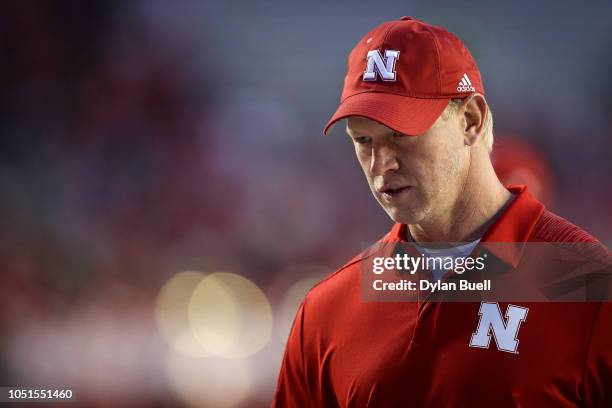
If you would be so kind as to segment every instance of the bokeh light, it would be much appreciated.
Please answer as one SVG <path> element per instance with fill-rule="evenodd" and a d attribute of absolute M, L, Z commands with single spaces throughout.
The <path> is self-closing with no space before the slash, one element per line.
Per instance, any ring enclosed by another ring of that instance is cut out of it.
<path fill-rule="evenodd" d="M 177 274 L 167 281 L 160 291 L 156 304 L 155 315 L 158 328 L 161 335 L 171 348 L 180 353 L 192 356 L 204 356 L 211 355 L 201 345 L 193 335 L 189 324 L 188 313 L 189 303 L 194 290 L 205 277 L 203 273 L 192 271 L 185 271 Z"/>
<path fill-rule="evenodd" d="M 309 290 L 326 277 L 331 269 L 322 265 L 308 264 L 303 264 L 288 268 L 284 272 L 304 277 L 291 284 L 282 297 L 277 309 L 277 315 L 278 317 L 276 327 L 278 336 L 284 341 L 287 337 L 299 306 L 302 301 Z"/>
<path fill-rule="evenodd" d="M 186 405 L 192 407 L 203 407 L 226 408 L 235 406 L 245 399 L 249 393 L 252 385 L 252 369 L 247 359 L 203 358 L 192 358 L 170 351 L 166 356 L 166 375 L 169 385 L 178 398 Z"/>
<path fill-rule="evenodd" d="M 189 305 L 189 320 L 193 334 L 204 350 L 212 354 L 228 358 L 243 358 L 254 354 L 267 344 L 271 335 L 273 320 L 271 308 L 267 298 L 258 286 L 248 279 L 232 273 L 218 272 L 207 276 L 198 285 L 192 295 Z"/>

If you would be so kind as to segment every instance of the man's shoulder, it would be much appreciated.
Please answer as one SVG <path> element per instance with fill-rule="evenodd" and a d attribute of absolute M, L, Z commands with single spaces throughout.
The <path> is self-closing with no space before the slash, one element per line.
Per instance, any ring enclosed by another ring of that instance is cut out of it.
<path fill-rule="evenodd" d="M 585 230 L 562 217 L 546 209 L 536 223 L 531 233 L 531 237 L 530 241 L 550 243 L 548 244 L 571 251 L 588 259 L 610 264 L 610 250 L 596 238 Z"/>
<path fill-rule="evenodd" d="M 361 274 L 364 269 L 368 267 L 372 259 L 377 256 L 381 256 L 386 253 L 392 251 L 396 244 L 392 239 L 391 233 L 387 233 L 372 245 L 361 252 L 335 271 L 314 286 L 307 294 L 304 300 L 305 303 L 319 305 L 331 303 L 339 307 L 339 302 L 346 302 L 349 300 L 354 300 L 360 296 L 360 290 Z"/>
<path fill-rule="evenodd" d="M 370 247 L 357 255 L 345 264 L 318 283 L 309 291 L 306 297 L 310 302 L 317 301 L 330 297 L 336 297 L 342 293 L 349 291 L 359 284 L 359 276 L 362 266 L 369 258 L 373 256 L 373 252 Z"/>
<path fill-rule="evenodd" d="M 532 235 L 538 239 L 545 242 L 554 242 L 595 243 L 600 241 L 583 229 L 572 223 L 566 219 L 550 211 L 545 210 L 534 227 Z"/>

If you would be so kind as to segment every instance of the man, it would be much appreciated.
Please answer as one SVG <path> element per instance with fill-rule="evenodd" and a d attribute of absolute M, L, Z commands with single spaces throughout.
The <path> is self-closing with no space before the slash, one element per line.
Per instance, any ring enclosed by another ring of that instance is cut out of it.
<path fill-rule="evenodd" d="M 538 406 L 612 406 L 612 308 L 609 302 L 595 301 L 577 303 L 475 302 L 444 302 L 419 294 L 410 301 L 364 302 L 362 284 L 376 251 L 365 251 L 312 289 L 301 303 L 287 343 L 273 404 L 277 407 L 399 407 L 462 406 L 471 407 Z M 548 271 L 574 277 L 575 265 L 596 265 L 599 276 L 609 276 L 609 251 L 586 232 L 546 210 L 523 186 L 505 188 L 497 179 L 489 158 L 493 143 L 492 118 L 476 63 L 463 43 L 446 30 L 406 16 L 400 20 L 383 23 L 365 36 L 351 52 L 340 105 L 324 130 L 343 118 L 360 164 L 375 198 L 396 224 L 380 243 L 405 244 L 427 252 L 428 243 L 453 242 L 466 243 L 444 251 L 458 250 L 461 256 L 479 252 L 482 245 L 494 245 L 489 252 L 506 277 L 539 265 L 547 271 L 537 283 L 565 294 L 569 280 L 559 283 Z M 546 244 L 546 258 L 529 255 L 528 245 Z M 449 274 L 431 269 L 429 277 L 447 280 Z M 573 255 L 572 262 L 565 262 L 564 253 Z M 498 250 L 494 243 L 512 243 Z"/>

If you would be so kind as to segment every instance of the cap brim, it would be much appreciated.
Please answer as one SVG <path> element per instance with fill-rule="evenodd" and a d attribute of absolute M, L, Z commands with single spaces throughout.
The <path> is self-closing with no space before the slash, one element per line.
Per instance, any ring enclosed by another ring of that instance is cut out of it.
<path fill-rule="evenodd" d="M 393 94 L 378 92 L 364 92 L 347 97 L 340 105 L 324 128 L 324 134 L 339 120 L 352 116 L 361 116 L 378 122 L 398 132 L 408 135 L 420 135 L 429 129 L 448 105 L 450 98 L 438 99 L 416 98 Z"/>

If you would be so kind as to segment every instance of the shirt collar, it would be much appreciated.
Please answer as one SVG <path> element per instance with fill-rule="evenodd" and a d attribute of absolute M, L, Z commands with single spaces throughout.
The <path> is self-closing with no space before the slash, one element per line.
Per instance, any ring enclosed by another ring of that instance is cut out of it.
<path fill-rule="evenodd" d="M 529 239 L 533 229 L 545 209 L 543 204 L 538 201 L 528 190 L 525 185 L 513 185 L 506 188 L 514 194 L 515 198 L 484 235 L 481 242 L 487 249 L 503 261 L 517 267 L 523 252 L 525 244 Z M 391 230 L 383 240 L 390 242 L 406 242 L 407 225 L 396 223 Z M 489 243 L 501 243 L 512 243 L 508 245 L 485 245 Z"/>

